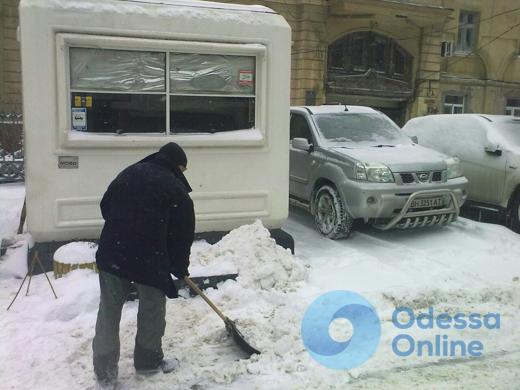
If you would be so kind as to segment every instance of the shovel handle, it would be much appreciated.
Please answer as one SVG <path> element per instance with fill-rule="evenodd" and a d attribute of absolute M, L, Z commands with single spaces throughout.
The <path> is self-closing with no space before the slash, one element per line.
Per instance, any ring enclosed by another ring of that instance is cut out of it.
<path fill-rule="evenodd" d="M 212 302 L 199 288 L 188 276 L 185 276 L 183 280 L 189 287 L 193 290 L 210 306 L 221 319 L 227 324 L 228 319 L 227 318 Z"/>

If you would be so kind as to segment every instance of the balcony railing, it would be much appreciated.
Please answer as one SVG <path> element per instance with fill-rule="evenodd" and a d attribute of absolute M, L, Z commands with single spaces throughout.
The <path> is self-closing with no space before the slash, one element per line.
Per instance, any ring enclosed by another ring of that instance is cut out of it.
<path fill-rule="evenodd" d="M 22 115 L 18 113 L 8 113 L 0 112 L 0 183 L 6 183 L 24 181 L 24 164 L 23 141 L 23 125 Z"/>

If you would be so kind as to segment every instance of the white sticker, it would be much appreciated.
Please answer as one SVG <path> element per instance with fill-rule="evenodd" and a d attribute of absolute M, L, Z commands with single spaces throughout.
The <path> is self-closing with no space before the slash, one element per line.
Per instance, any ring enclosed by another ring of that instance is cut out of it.
<path fill-rule="evenodd" d="M 82 131 L 86 131 L 87 129 L 87 112 L 85 107 L 81 107 L 83 108 L 72 108 L 72 129 L 75 130 Z"/>

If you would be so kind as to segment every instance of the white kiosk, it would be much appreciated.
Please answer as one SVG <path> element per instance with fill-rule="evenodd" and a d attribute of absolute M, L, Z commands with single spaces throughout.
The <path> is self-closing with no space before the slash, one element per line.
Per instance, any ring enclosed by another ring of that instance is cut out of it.
<path fill-rule="evenodd" d="M 288 146 L 290 71 L 290 27 L 282 17 L 266 7 L 237 5 L 198 1 L 155 0 L 21 0 L 20 11 L 25 136 L 27 215 L 28 229 L 37 243 L 97 238 L 104 223 L 98 204 L 107 186 L 120 170 L 171 141 L 179 143 L 186 151 L 189 159 L 187 176 L 193 188 L 197 232 L 226 231 L 261 218 L 267 228 L 280 228 L 288 215 Z"/>

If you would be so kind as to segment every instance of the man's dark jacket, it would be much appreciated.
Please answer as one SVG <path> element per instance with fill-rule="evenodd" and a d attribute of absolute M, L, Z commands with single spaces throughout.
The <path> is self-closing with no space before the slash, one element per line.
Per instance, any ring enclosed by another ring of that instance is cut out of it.
<path fill-rule="evenodd" d="M 193 203 L 188 194 L 191 188 L 177 165 L 159 152 L 152 155 L 139 162 L 124 169 L 110 184 L 101 201 L 101 210 L 105 224 L 100 237 L 96 260 L 98 268 L 104 271 L 132 281 L 161 289 L 170 299 L 178 296 L 170 272 L 180 279 L 188 274 L 189 256 L 194 234 L 195 217 Z"/>

